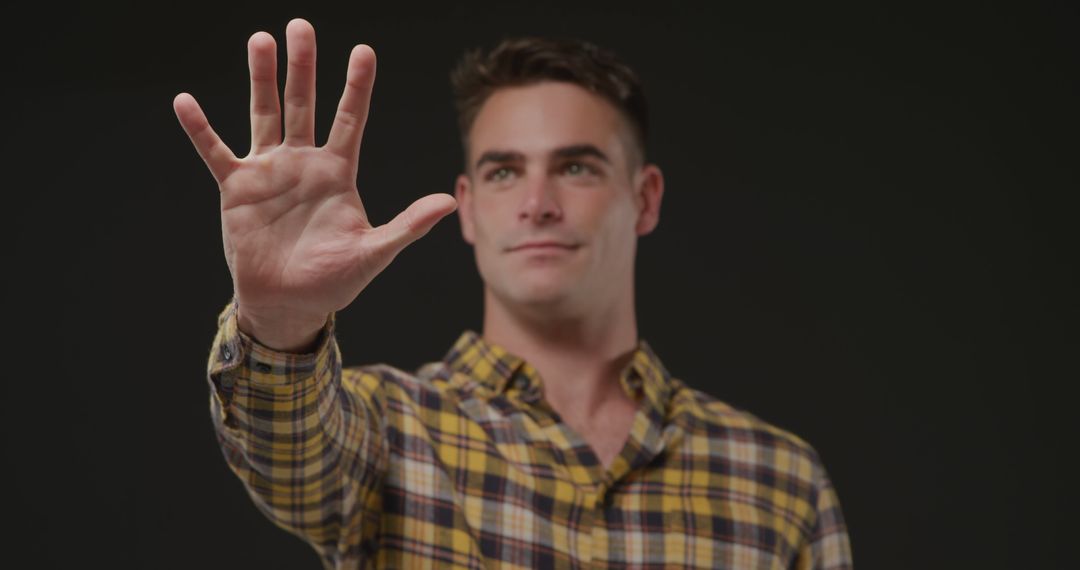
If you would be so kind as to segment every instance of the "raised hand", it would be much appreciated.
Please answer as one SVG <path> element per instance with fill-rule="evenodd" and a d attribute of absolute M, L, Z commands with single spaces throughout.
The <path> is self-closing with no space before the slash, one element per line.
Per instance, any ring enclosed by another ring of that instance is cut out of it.
<path fill-rule="evenodd" d="M 437 193 L 420 198 L 388 223 L 374 228 L 367 219 L 356 185 L 358 155 L 375 77 L 375 53 L 366 45 L 355 46 L 350 56 L 345 87 L 326 145 L 315 147 L 314 132 L 316 42 L 312 25 L 298 18 L 286 26 L 288 67 L 284 97 L 284 139 L 276 76 L 276 43 L 271 35 L 260 31 L 247 42 L 251 83 L 251 149 L 247 156 L 238 159 L 212 129 L 194 97 L 183 92 L 174 99 L 174 109 L 181 124 L 219 185 L 225 256 L 234 281 L 240 328 L 271 348 L 293 352 L 309 347 L 332 312 L 342 309 L 406 246 L 428 232 L 439 220 L 457 208 L 453 196 Z"/>

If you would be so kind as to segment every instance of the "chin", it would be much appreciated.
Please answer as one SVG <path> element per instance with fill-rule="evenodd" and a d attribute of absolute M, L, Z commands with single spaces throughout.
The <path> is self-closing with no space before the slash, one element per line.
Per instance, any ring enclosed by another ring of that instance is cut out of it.
<path fill-rule="evenodd" d="M 570 292 L 565 287 L 539 286 L 534 285 L 525 287 L 517 291 L 512 300 L 523 305 L 544 306 L 557 306 L 568 302 L 571 297 Z"/>
<path fill-rule="evenodd" d="M 568 283 L 557 281 L 532 281 L 527 283 L 516 283 L 495 292 L 507 306 L 515 306 L 534 311 L 540 310 L 555 314 L 564 312 L 573 305 L 573 287 Z"/>

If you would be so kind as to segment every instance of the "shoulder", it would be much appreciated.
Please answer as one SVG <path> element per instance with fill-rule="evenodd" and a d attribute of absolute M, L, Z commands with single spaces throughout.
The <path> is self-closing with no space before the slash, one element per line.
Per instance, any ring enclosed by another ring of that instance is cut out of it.
<path fill-rule="evenodd" d="M 737 408 L 706 393 L 682 385 L 672 395 L 671 424 L 681 424 L 682 429 L 674 430 L 678 440 L 673 446 L 671 459 L 681 465 L 689 465 L 694 472 L 700 472 L 711 492 L 720 493 L 732 501 L 739 501 L 793 522 L 802 536 L 810 536 L 815 526 L 825 517 L 834 517 L 840 521 L 833 490 L 824 466 L 815 448 L 800 436 L 765 420 L 748 411 Z"/>
<path fill-rule="evenodd" d="M 385 403 L 393 403 L 396 409 L 409 408 L 419 405 L 435 406 L 441 409 L 445 407 L 444 401 L 453 375 L 444 362 L 430 362 L 411 372 L 389 364 L 382 363 L 348 367 L 342 370 L 342 383 L 347 390 L 362 394 Z"/>
<path fill-rule="evenodd" d="M 749 468 L 788 474 L 812 486 L 824 473 L 820 457 L 812 445 L 796 434 L 761 418 L 750 411 L 738 408 L 711 395 L 676 381 L 676 388 L 673 392 L 669 417 L 683 426 L 687 439 L 687 444 L 718 458 L 737 462 Z"/>
<path fill-rule="evenodd" d="M 736 523 L 751 521 L 749 528 L 768 531 L 758 535 L 778 540 L 783 536 L 792 556 L 818 556 L 820 561 L 813 566 L 850 568 L 850 545 L 838 498 L 817 451 L 800 436 L 700 391 L 680 386 L 672 397 L 674 417 L 681 417 L 686 429 L 677 431 L 682 435 L 682 443 L 676 446 L 676 464 L 689 467 L 707 487 L 707 492 L 723 500 Z M 765 526 L 757 526 L 760 521 L 768 521 Z"/>

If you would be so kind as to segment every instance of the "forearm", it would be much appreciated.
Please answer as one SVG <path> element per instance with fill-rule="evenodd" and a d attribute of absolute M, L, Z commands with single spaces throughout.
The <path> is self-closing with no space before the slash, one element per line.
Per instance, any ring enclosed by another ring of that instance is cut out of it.
<path fill-rule="evenodd" d="M 338 548 L 345 521 L 353 520 L 357 504 L 348 498 L 363 495 L 362 486 L 370 484 L 383 456 L 378 429 L 363 398 L 342 388 L 340 361 L 331 320 L 321 333 L 315 353 L 300 355 L 281 353 L 260 345 L 238 329 L 234 304 L 223 315 L 210 361 L 211 409 L 215 429 L 228 465 L 246 486 L 259 508 L 274 522 L 303 537 L 322 552 Z"/>

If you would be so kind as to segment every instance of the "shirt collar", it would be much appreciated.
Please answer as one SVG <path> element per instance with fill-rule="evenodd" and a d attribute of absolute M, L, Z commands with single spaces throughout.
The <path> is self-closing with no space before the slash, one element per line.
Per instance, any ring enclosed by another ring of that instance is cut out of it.
<path fill-rule="evenodd" d="M 493 394 L 501 394 L 508 386 L 511 380 L 526 367 L 526 362 L 500 346 L 485 340 L 473 331 L 467 330 L 459 338 L 443 360 L 451 370 L 464 373 L 476 381 Z M 673 384 L 671 375 L 648 344 L 641 339 L 629 363 L 620 376 L 620 381 L 624 389 L 634 398 L 639 393 L 660 417 L 664 415 Z"/>

